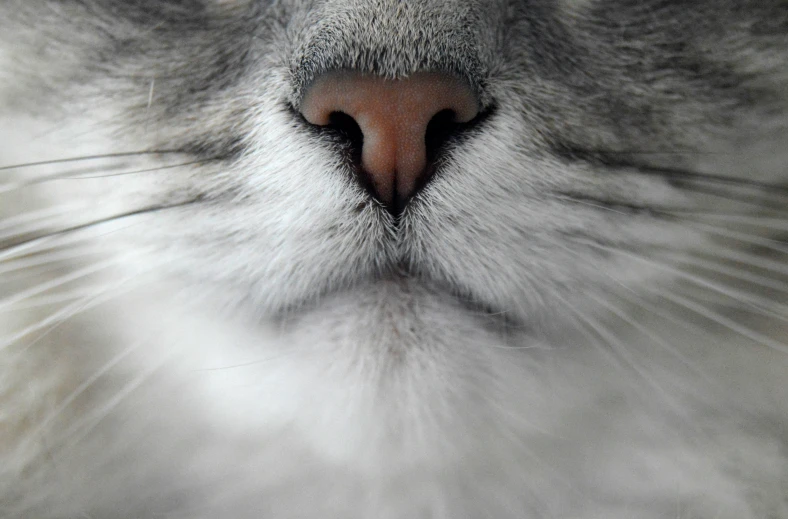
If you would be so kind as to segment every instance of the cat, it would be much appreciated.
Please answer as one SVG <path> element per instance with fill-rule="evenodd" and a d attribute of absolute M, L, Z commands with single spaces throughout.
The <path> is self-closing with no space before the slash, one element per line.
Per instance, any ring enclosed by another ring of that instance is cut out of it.
<path fill-rule="evenodd" d="M 778 0 L 5 0 L 0 9 L 0 516 L 7 519 L 430 518 L 675 518 L 788 519 L 788 318 L 788 4 Z"/>

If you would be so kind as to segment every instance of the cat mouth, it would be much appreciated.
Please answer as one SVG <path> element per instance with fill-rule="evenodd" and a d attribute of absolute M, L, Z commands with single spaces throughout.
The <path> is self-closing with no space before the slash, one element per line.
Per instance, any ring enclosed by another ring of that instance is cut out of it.
<path fill-rule="evenodd" d="M 391 292 L 392 296 L 408 299 L 416 292 L 426 294 L 450 307 L 478 320 L 488 327 L 498 329 L 528 329 L 528 325 L 522 317 L 506 308 L 502 308 L 463 288 L 447 280 L 423 273 L 410 262 L 400 261 L 374 274 L 363 278 L 343 290 L 337 292 L 357 293 L 370 289 L 375 290 L 385 286 L 394 287 Z M 325 293 L 318 302 L 328 299 L 335 293 Z"/>

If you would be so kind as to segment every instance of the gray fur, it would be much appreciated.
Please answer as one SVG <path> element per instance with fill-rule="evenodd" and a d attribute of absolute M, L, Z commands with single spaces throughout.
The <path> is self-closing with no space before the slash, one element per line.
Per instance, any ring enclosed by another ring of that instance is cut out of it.
<path fill-rule="evenodd" d="M 788 226 L 788 8 L 782 0 L 553 0 L 156 0 L 8 0 L 0 6 L 0 165 L 28 164 L 0 171 L 0 515 L 11 519 L 132 518 L 663 518 L 788 519 L 788 276 L 785 237 Z M 447 142 L 435 176 L 396 220 L 356 182 L 343 140 L 310 127 L 297 113 L 304 91 L 323 72 L 350 68 L 397 79 L 422 70 L 443 70 L 465 79 L 481 98 L 485 114 L 462 138 Z"/>

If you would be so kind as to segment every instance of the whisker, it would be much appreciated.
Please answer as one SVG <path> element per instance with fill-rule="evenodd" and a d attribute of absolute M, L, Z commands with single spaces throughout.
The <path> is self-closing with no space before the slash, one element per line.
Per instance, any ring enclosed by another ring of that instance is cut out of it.
<path fill-rule="evenodd" d="M 572 304 L 564 298 L 556 293 L 556 298 L 563 306 L 566 314 L 574 316 L 573 320 L 578 326 L 577 330 L 586 337 L 587 340 L 608 360 L 619 369 L 624 372 L 628 371 L 627 365 L 613 353 L 619 353 L 617 347 L 612 351 L 602 343 L 600 339 L 604 339 L 605 334 L 600 335 L 596 328 L 592 323 L 592 319 L 581 312 Z M 625 362 L 629 363 L 625 358 Z"/>
<path fill-rule="evenodd" d="M 76 280 L 82 279 L 94 273 L 101 271 L 126 259 L 133 255 L 125 255 L 122 257 L 95 263 L 89 266 L 40 284 L 7 297 L 0 299 L 0 309 L 13 305 L 28 298 L 67 284 Z"/>
<path fill-rule="evenodd" d="M 0 183 L 0 194 L 12 192 L 17 189 L 42 183 L 49 180 L 52 180 L 71 175 L 86 175 L 104 172 L 122 170 L 131 167 L 127 164 L 114 163 L 107 165 L 95 165 L 88 167 L 81 167 L 61 170 L 57 173 L 46 175 L 34 175 L 26 174 L 23 178 L 21 174 L 12 178 L 15 180 Z"/>
<path fill-rule="evenodd" d="M 684 182 L 688 180 L 707 183 L 740 187 L 754 189 L 760 192 L 764 192 L 774 194 L 779 193 L 788 195 L 788 186 L 780 184 L 774 184 L 747 178 L 732 177 L 712 174 L 677 168 L 669 168 L 638 165 L 634 168 L 643 173 L 660 175 Z"/>
<path fill-rule="evenodd" d="M 724 211 L 718 210 L 702 210 L 692 207 L 669 206 L 654 204 L 637 204 L 625 200 L 607 199 L 570 191 L 557 191 L 549 195 L 557 200 L 594 208 L 623 215 L 628 217 L 634 214 L 646 214 L 656 217 L 670 218 L 674 220 L 679 218 L 700 217 L 741 219 L 756 222 L 767 220 L 767 217 L 754 215 L 751 211 L 745 211 L 733 212 L 729 209 Z M 763 209 L 764 203 L 755 200 L 730 198 L 733 200 Z M 780 210 L 788 202 L 788 198 L 780 200 Z M 784 219 L 772 218 L 777 224 L 784 224 Z"/>
<path fill-rule="evenodd" d="M 20 242 L 12 244 L 0 249 L 0 261 L 10 257 L 18 256 L 20 253 L 56 238 L 69 235 L 104 224 L 113 222 L 135 216 L 143 215 L 204 202 L 207 199 L 201 195 L 185 201 L 170 204 L 149 206 L 149 207 L 118 214 L 113 216 L 78 225 L 64 229 L 54 231 L 44 235 L 26 239 Z"/>
<path fill-rule="evenodd" d="M 715 247 L 708 250 L 709 254 L 713 254 L 714 259 L 719 260 L 726 260 L 730 262 L 740 263 L 744 266 L 753 267 L 775 273 L 779 275 L 788 276 L 788 266 L 783 262 L 768 259 L 761 256 L 756 253 L 749 253 L 746 251 L 735 251 L 722 247 Z"/>
<path fill-rule="evenodd" d="M 50 254 L 57 251 L 73 250 L 77 250 L 86 246 L 84 242 L 88 242 L 93 246 L 97 245 L 94 240 L 96 235 L 89 236 L 77 234 L 69 236 L 55 236 L 39 240 L 33 239 L 25 241 L 30 243 L 19 245 L 9 245 L 9 251 L 4 253 L 5 247 L 0 245 L 0 264 L 6 263 L 7 264 L 22 261 L 26 258 L 38 257 L 42 255 Z"/>
<path fill-rule="evenodd" d="M 668 300 L 716 323 L 723 326 L 736 333 L 757 343 L 783 353 L 788 353 L 788 345 L 779 342 L 769 337 L 736 322 L 733 320 L 721 314 L 681 296 L 676 295 L 666 291 L 658 293 L 650 290 L 655 296 Z"/>
<path fill-rule="evenodd" d="M 6 349 L 21 340 L 36 332 L 47 329 L 45 333 L 28 344 L 28 347 L 33 344 L 52 331 L 49 327 L 55 328 L 72 317 L 88 308 L 87 304 L 83 299 L 62 308 L 35 323 L 28 326 L 6 338 L 0 341 L 0 350 Z M 111 288 L 102 290 L 99 295 L 107 294 L 111 289 L 115 290 L 129 281 L 134 278 L 130 277 L 117 284 L 111 285 Z M 97 304 L 104 301 L 96 298 Z M 117 297 L 114 293 L 112 297 Z"/>
<path fill-rule="evenodd" d="M 620 358 L 655 390 L 663 396 L 666 402 L 676 409 L 680 408 L 674 398 L 669 393 L 662 384 L 657 381 L 652 374 L 645 370 L 636 360 L 628 347 L 622 343 L 618 337 L 606 326 L 586 315 L 575 308 L 571 308 L 571 312 L 594 334 L 604 341 L 604 344 L 598 341 L 595 341 L 597 349 L 601 351 L 606 351 L 609 356 L 614 352 Z M 605 344 L 612 349 L 605 348 Z"/>
<path fill-rule="evenodd" d="M 618 296 L 625 299 L 634 304 L 642 307 L 647 310 L 652 314 L 660 317 L 672 323 L 685 330 L 703 337 L 708 336 L 708 331 L 684 318 L 673 315 L 662 306 L 649 302 L 642 294 L 638 294 L 634 289 L 617 280 L 612 280 L 630 296 L 626 296 L 622 293 L 617 293 Z"/>
<path fill-rule="evenodd" d="M 783 231 L 788 231 L 788 221 L 783 218 L 777 218 L 736 214 L 707 213 L 702 215 L 703 217 L 735 223 L 752 225 L 764 229 Z"/>
<path fill-rule="evenodd" d="M 152 150 L 129 152 L 124 152 L 83 156 L 60 159 L 42 161 L 16 164 L 12 165 L 0 166 L 0 171 L 5 171 L 10 170 L 36 167 L 85 161 L 90 161 L 141 156 L 176 154 L 186 154 L 186 150 L 170 149 L 163 150 Z"/>
<path fill-rule="evenodd" d="M 7 245 L 14 243 L 26 238 L 32 238 L 62 227 L 64 222 L 71 216 L 75 214 L 82 214 L 90 209 L 84 206 L 82 209 L 66 213 L 66 212 L 60 214 L 38 219 L 27 224 L 20 224 L 9 230 L 0 234 L 0 250 Z"/>
<path fill-rule="evenodd" d="M 166 357 L 142 371 L 120 389 L 115 396 L 93 411 L 82 416 L 66 430 L 59 434 L 60 438 L 58 443 L 65 444 L 59 447 L 66 450 L 76 445 L 96 427 L 121 403 L 152 376 L 168 361 Z M 144 343 L 142 339 L 121 352 L 102 367 L 99 372 L 83 382 L 78 388 L 73 391 L 59 407 L 65 408 L 99 379 L 105 373 L 111 369 Z M 119 283 L 118 287 L 133 279 L 136 280 L 138 276 L 130 277 Z M 117 296 L 116 292 L 106 300 Z"/>
<path fill-rule="evenodd" d="M 85 248 L 85 246 L 73 249 L 58 248 L 53 251 L 46 251 L 41 253 L 7 261 L 0 263 L 0 275 L 3 275 L 44 266 L 55 265 L 59 263 L 77 259 L 81 259 L 97 254 L 101 254 L 102 250 L 98 247 L 90 248 Z"/>
<path fill-rule="evenodd" d="M 730 230 L 726 228 L 697 221 L 687 220 L 681 223 L 699 228 L 709 233 L 726 238 L 735 240 L 752 245 L 758 246 L 780 254 L 788 254 L 788 246 L 786 246 L 784 241 L 769 238 L 753 236 L 749 234 Z"/>
<path fill-rule="evenodd" d="M 682 352 L 677 348 L 659 336 L 655 332 L 625 313 L 622 309 L 597 296 L 592 293 L 588 293 L 587 295 L 620 319 L 650 339 L 664 350 L 680 360 L 687 366 L 697 375 L 701 377 L 707 382 L 711 384 L 717 384 L 697 363 L 692 361 Z M 629 303 L 648 309 L 638 301 L 623 297 L 617 294 L 621 299 L 627 299 Z"/>
<path fill-rule="evenodd" d="M 52 206 L 49 206 L 45 208 L 16 214 L 0 219 L 0 230 L 6 229 L 55 217 L 58 218 L 72 210 L 84 208 L 84 204 L 69 203 Z"/>
<path fill-rule="evenodd" d="M 24 303 L 17 303 L 11 306 L 4 308 L 0 308 L 0 314 L 28 310 L 67 302 L 76 299 L 80 299 L 88 297 L 95 292 L 93 290 L 84 289 L 74 290 L 65 293 L 28 298 Z"/>
<path fill-rule="evenodd" d="M 641 149 L 639 150 L 580 150 L 586 153 L 593 153 L 602 154 L 606 156 L 663 156 L 678 157 L 691 155 L 692 156 L 737 156 L 736 152 L 712 151 L 704 151 L 685 149 L 686 150 L 666 149 L 655 149 L 649 150 Z"/>
<path fill-rule="evenodd" d="M 29 435 L 34 441 L 39 436 L 46 433 L 48 426 L 59 416 L 81 395 L 94 385 L 98 380 L 115 367 L 138 348 L 142 344 L 138 342 L 124 349 L 97 370 L 89 377 L 85 380 L 59 403 L 57 407 L 50 412 L 47 417 L 43 419 Z"/>
<path fill-rule="evenodd" d="M 627 297 L 619 293 L 618 296 L 628 300 L 633 303 L 646 309 L 653 314 L 661 317 L 669 321 L 686 330 L 703 337 L 708 335 L 708 331 L 684 319 L 678 318 L 669 313 L 661 306 L 649 302 L 637 293 L 633 289 L 612 276 L 608 275 L 608 278 L 630 295 Z M 555 245 L 560 247 L 579 259 L 583 258 L 574 250 L 562 243 L 556 242 Z M 604 250 L 615 253 L 619 250 L 610 247 L 604 247 L 600 245 Z M 652 289 L 651 293 L 654 293 Z"/>
<path fill-rule="evenodd" d="M 57 180 L 84 180 L 91 179 L 115 177 L 157 172 L 195 165 L 203 164 L 219 160 L 218 158 L 210 158 L 206 159 L 198 160 L 171 165 L 159 166 L 158 167 L 94 175 L 93 174 L 85 175 L 70 176 L 73 172 L 58 173 L 20 182 L 14 182 L 0 186 L 0 193 L 8 192 L 27 187 Z"/>
<path fill-rule="evenodd" d="M 766 277 L 741 269 L 727 267 L 719 262 L 716 258 L 711 258 L 704 262 L 699 258 L 695 257 L 695 261 L 691 255 L 675 252 L 677 257 L 676 260 L 692 266 L 720 274 L 755 285 L 779 291 L 788 293 L 788 283 L 784 283 L 776 279 L 770 277 Z"/>
<path fill-rule="evenodd" d="M 102 422 L 112 411 L 135 391 L 139 388 L 165 364 L 166 359 L 143 370 L 136 376 L 117 391 L 114 397 L 110 399 L 103 405 L 86 414 L 60 434 L 60 442 L 55 442 L 63 445 L 58 447 L 63 450 L 67 450 L 75 446 Z"/>
<path fill-rule="evenodd" d="M 720 189 L 726 186 L 714 185 L 709 185 L 691 184 L 687 182 L 681 187 L 685 189 L 748 205 L 755 207 L 759 209 L 767 208 L 775 210 L 784 210 L 786 199 L 786 194 L 764 190 L 757 192 L 757 197 L 748 196 L 747 194 L 728 190 Z"/>
<path fill-rule="evenodd" d="M 625 211 L 615 209 L 615 206 L 611 205 L 607 205 L 601 201 L 593 201 L 589 198 L 576 196 L 577 195 L 566 193 L 560 193 L 551 195 L 551 196 L 557 200 L 586 206 L 627 216 L 632 215 Z"/>
<path fill-rule="evenodd" d="M 765 315 L 769 315 L 781 320 L 788 321 L 788 307 L 777 304 L 773 301 L 763 299 L 750 293 L 717 284 L 680 269 L 657 262 L 644 256 L 624 249 L 611 247 L 585 240 L 580 241 L 586 245 L 609 252 L 616 253 L 631 258 L 672 274 L 678 277 L 689 281 L 697 285 L 705 287 L 730 298 L 746 303 Z M 776 306 L 785 313 L 783 315 L 772 310 Z"/>
<path fill-rule="evenodd" d="M 0 262 L 14 261 L 19 258 L 42 253 L 67 247 L 73 247 L 82 242 L 90 241 L 92 237 L 60 232 L 55 232 L 48 235 L 27 239 L 21 242 L 11 244 L 7 246 L 0 246 Z M 66 241 L 60 240 L 54 243 L 59 238 L 69 238 Z"/>
<path fill-rule="evenodd" d="M 610 169 L 656 176 L 682 182 L 693 181 L 710 184 L 735 186 L 743 188 L 749 188 L 772 193 L 783 193 L 788 194 L 788 186 L 780 184 L 773 184 L 748 178 L 735 177 L 713 174 L 675 166 L 656 166 L 627 159 L 626 155 L 636 155 L 631 152 L 609 152 L 601 150 L 588 150 L 576 148 L 570 148 L 565 150 L 567 154 L 590 163 L 600 165 Z"/>

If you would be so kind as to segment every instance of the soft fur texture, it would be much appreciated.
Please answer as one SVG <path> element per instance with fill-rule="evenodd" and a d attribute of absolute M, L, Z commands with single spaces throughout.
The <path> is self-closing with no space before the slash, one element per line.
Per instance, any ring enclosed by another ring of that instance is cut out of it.
<path fill-rule="evenodd" d="M 7 519 L 388 518 L 788 519 L 788 103 L 788 5 L 780 0 L 7 0 L 0 5 L 0 166 L 0 248 L 0 516 Z M 297 110 L 314 77 L 339 68 L 398 78 L 423 70 L 442 70 L 466 79 L 484 104 L 482 117 L 441 149 L 436 174 L 397 218 L 388 212 L 355 179 L 350 146 L 339 132 L 311 127 Z"/>

